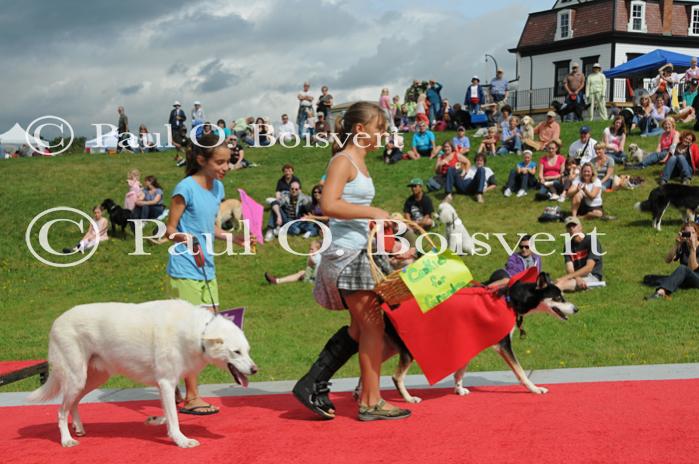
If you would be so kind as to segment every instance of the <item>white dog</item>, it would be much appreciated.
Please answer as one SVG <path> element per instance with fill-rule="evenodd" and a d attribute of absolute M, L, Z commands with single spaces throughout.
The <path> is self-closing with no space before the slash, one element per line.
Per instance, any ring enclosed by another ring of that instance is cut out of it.
<path fill-rule="evenodd" d="M 169 435 L 178 446 L 185 448 L 197 446 L 198 442 L 183 435 L 180 431 L 176 407 L 175 390 L 180 379 L 186 375 L 197 375 L 208 363 L 230 371 L 237 383 L 247 387 L 247 376 L 258 371 L 249 354 L 249 345 L 242 331 L 232 322 L 205 309 L 181 300 L 165 300 L 137 304 L 115 303 L 99 303 L 76 306 L 58 317 L 53 324 L 49 337 L 48 359 L 51 371 L 47 382 L 28 397 L 29 401 L 46 401 L 60 394 L 64 397 L 57 416 L 62 446 L 69 447 L 79 444 L 71 436 L 68 426 L 68 412 L 72 415 L 73 428 L 77 436 L 83 436 L 85 432 L 78 411 L 78 403 L 86 394 L 104 384 L 112 375 L 120 374 L 140 383 L 159 387 Z"/>
<path fill-rule="evenodd" d="M 438 216 L 441 222 L 445 224 L 445 231 L 448 243 L 448 248 L 453 252 L 460 253 L 464 253 L 472 255 L 474 252 L 474 243 L 472 238 L 468 232 L 453 206 L 447 202 L 441 202 L 438 208 Z"/>
<path fill-rule="evenodd" d="M 638 163 L 641 163 L 645 157 L 644 151 L 637 144 L 633 143 L 628 146 L 628 157 Z"/>

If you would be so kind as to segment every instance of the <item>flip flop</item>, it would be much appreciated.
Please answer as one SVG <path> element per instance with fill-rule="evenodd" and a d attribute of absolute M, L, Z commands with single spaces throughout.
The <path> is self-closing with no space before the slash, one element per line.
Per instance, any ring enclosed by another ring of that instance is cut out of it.
<path fill-rule="evenodd" d="M 178 409 L 178 412 L 182 414 L 198 415 L 202 416 L 215 414 L 220 411 L 213 406 L 209 404 L 205 405 L 195 406 L 187 408 L 183 407 Z M 206 410 L 211 408 L 215 409 L 206 411 Z"/>

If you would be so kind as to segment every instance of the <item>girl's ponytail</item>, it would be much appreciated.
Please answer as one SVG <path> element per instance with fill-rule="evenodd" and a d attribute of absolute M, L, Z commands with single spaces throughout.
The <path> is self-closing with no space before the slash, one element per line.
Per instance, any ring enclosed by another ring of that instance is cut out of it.
<path fill-rule="evenodd" d="M 378 125 L 384 132 L 387 124 L 384 111 L 376 104 L 371 102 L 361 101 L 353 104 L 347 109 L 343 116 L 337 118 L 335 125 L 335 137 L 333 141 L 332 150 L 333 155 L 343 150 L 355 135 L 353 131 L 356 124 L 368 125 L 374 118 L 378 118 Z"/>

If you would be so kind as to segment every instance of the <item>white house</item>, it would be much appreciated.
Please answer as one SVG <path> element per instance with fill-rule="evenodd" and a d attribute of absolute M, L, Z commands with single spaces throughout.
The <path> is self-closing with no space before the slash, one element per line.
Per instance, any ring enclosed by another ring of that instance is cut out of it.
<path fill-rule="evenodd" d="M 658 48 L 690 55 L 699 55 L 699 0 L 557 0 L 552 9 L 529 14 L 526 24 L 516 47 L 508 50 L 516 55 L 516 66 L 518 81 L 518 92 L 512 96 L 512 103 L 516 110 L 534 110 L 548 108 L 551 100 L 563 97 L 564 91 L 561 84 L 564 76 L 569 73 L 571 62 L 579 63 L 584 74 L 589 74 L 594 63 L 598 62 L 606 70 Z M 609 101 L 627 102 L 626 83 L 624 79 L 614 79 L 608 87 L 610 91 Z M 641 87 L 643 82 L 631 82 L 632 88 Z"/>

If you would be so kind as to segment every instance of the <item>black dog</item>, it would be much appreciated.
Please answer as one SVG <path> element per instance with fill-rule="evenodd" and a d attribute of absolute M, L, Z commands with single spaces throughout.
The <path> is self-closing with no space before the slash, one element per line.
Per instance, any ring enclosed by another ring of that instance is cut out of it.
<path fill-rule="evenodd" d="M 699 187 L 679 184 L 668 183 L 652 190 L 649 195 L 648 199 L 642 202 L 636 203 L 635 207 L 640 211 L 649 212 L 653 214 L 652 227 L 659 231 L 661 230 L 661 221 L 664 214 L 668 207 L 672 206 L 677 209 L 682 213 L 685 222 L 693 222 L 699 205 Z"/>
<path fill-rule="evenodd" d="M 576 116 L 577 120 L 582 121 L 583 119 L 583 113 L 586 108 L 586 104 L 577 101 L 573 104 L 562 103 L 556 100 L 553 100 L 550 105 L 559 116 L 563 119 L 567 114 L 574 113 Z"/>
<path fill-rule="evenodd" d="M 547 273 L 540 273 L 536 283 L 517 282 L 511 287 L 499 290 L 499 295 L 503 298 L 509 298 L 509 305 L 518 318 L 516 326 L 522 330 L 523 319 L 526 315 L 537 312 L 544 312 L 566 321 L 569 315 L 575 314 L 578 310 L 573 304 L 566 301 L 560 289 L 554 285 Z M 399 364 L 393 377 L 393 381 L 397 389 L 405 400 L 412 403 L 421 402 L 420 398 L 410 395 L 405 386 L 404 379 L 413 361 L 413 357 L 403 342 L 389 319 L 385 316 L 387 342 L 394 345 L 399 355 Z M 548 391 L 545 387 L 539 387 L 530 380 L 516 358 L 512 346 L 512 336 L 515 326 L 511 332 L 493 347 L 503 358 L 520 382 L 531 392 L 537 394 L 542 394 Z M 468 366 L 465 366 L 454 374 L 455 386 L 455 392 L 461 396 L 470 393 L 463 385 L 463 378 Z"/>
<path fill-rule="evenodd" d="M 128 209 L 125 209 L 116 204 L 112 199 L 105 199 L 100 206 L 108 212 L 110 219 L 112 231 L 112 235 L 115 235 L 117 225 L 121 227 L 122 236 L 126 238 L 125 227 L 130 226 L 133 232 L 134 224 L 129 222 L 129 219 L 132 219 L 132 211 Z"/>

